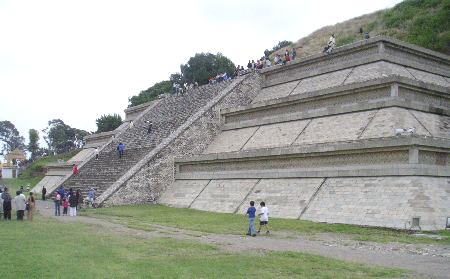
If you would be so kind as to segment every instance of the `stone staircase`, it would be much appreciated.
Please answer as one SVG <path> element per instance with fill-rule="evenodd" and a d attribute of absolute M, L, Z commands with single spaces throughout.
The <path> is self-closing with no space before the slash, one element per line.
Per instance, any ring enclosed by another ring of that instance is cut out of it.
<path fill-rule="evenodd" d="M 221 91 L 230 85 L 230 80 L 212 85 L 207 85 L 198 87 L 191 90 L 182 95 L 169 95 L 159 101 L 157 105 L 148 110 L 145 114 L 134 121 L 133 125 L 127 128 L 113 139 L 113 141 L 103 148 L 100 152 L 99 159 L 92 158 L 79 169 L 79 175 L 72 176 L 63 183 L 64 188 L 80 189 L 85 196 L 90 188 L 97 188 L 97 196 L 99 196 L 147 154 L 178 128 L 196 112 L 204 106 Z M 124 143 L 126 148 L 124 156 L 119 159 L 116 149 L 119 142 Z M 148 125 L 147 121 L 152 121 L 152 131 L 149 135 L 147 132 Z"/>

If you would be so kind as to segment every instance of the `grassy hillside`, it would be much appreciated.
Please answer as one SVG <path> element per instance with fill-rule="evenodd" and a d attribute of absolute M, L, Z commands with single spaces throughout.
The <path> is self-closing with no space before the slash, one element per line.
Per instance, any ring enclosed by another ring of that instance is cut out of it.
<path fill-rule="evenodd" d="M 405 0 L 392 8 L 361 16 L 342 22 L 332 26 L 326 26 L 301 39 L 294 43 L 293 47 L 297 48 L 297 53 L 299 57 L 304 57 L 321 52 L 331 34 L 336 34 L 337 47 L 364 39 L 359 32 L 360 28 L 369 32 L 370 36 L 384 35 L 447 54 L 450 54 L 450 0 Z M 285 49 L 280 49 L 278 53 L 283 54 Z"/>
<path fill-rule="evenodd" d="M 0 184 L 3 184 L 7 186 L 12 190 L 10 193 L 15 193 L 16 189 L 19 189 L 22 185 L 25 189 L 29 185 L 30 189 L 34 187 L 45 175 L 45 169 L 48 164 L 58 162 L 58 160 L 67 161 L 78 153 L 81 149 L 77 149 L 66 153 L 55 155 L 42 157 L 31 164 L 20 174 L 19 178 L 15 179 L 0 179 Z"/>

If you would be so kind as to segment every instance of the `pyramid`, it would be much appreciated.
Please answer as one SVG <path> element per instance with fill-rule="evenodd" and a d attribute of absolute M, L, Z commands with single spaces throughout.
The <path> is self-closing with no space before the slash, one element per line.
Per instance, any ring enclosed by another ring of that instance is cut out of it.
<path fill-rule="evenodd" d="M 178 157 L 173 161 L 174 182 L 158 188 L 158 202 L 166 205 L 218 212 L 243 213 L 250 200 L 267 202 L 272 217 L 293 218 L 319 222 L 351 224 L 402 229 L 439 230 L 448 226 L 450 214 L 450 57 L 445 55 L 386 37 L 376 37 L 336 49 L 330 54 L 319 54 L 281 66 L 270 67 L 260 71 L 260 84 L 254 98 L 247 105 L 223 107 L 219 110 L 220 129 L 203 148 L 199 148 L 196 153 Z"/>

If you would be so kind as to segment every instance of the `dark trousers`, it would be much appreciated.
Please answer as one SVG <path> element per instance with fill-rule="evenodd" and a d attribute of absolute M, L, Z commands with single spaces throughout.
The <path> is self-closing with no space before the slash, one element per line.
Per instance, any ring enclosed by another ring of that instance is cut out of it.
<path fill-rule="evenodd" d="M 68 209 L 69 208 L 65 207 L 63 209 L 63 215 L 67 215 L 68 211 Z"/>
<path fill-rule="evenodd" d="M 4 210 L 4 211 L 3 215 L 5 220 L 11 220 L 11 210 Z"/>
<path fill-rule="evenodd" d="M 17 210 L 17 220 L 19 220 L 23 221 L 24 217 L 24 210 Z"/>
<path fill-rule="evenodd" d="M 46 198 L 45 194 L 42 194 L 42 200 L 45 201 L 46 199 Z"/>
<path fill-rule="evenodd" d="M 124 156 L 124 151 L 123 150 L 119 150 L 119 158 L 122 158 L 123 154 Z"/>

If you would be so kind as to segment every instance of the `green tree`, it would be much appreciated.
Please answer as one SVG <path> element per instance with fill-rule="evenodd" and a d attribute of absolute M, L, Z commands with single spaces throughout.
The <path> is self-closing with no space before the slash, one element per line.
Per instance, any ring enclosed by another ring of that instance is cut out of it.
<path fill-rule="evenodd" d="M 102 115 L 100 118 L 96 119 L 97 131 L 97 133 L 111 131 L 115 130 L 118 127 L 122 124 L 122 120 L 121 116 L 117 114 L 112 114 L 114 115 Z"/>
<path fill-rule="evenodd" d="M 176 74 L 171 74 L 170 79 L 171 83 L 177 83 L 181 85 L 185 83 L 186 82 L 182 74 L 180 73 L 174 73 Z"/>
<path fill-rule="evenodd" d="M 88 135 L 89 133 L 83 130 L 73 128 L 66 124 L 60 119 L 55 119 L 48 121 L 48 127 L 41 131 L 45 134 L 44 139 L 48 145 L 48 150 L 52 153 L 60 154 L 77 148 L 81 148 L 84 143 L 84 136 Z"/>
<path fill-rule="evenodd" d="M 159 95 L 170 92 L 172 86 L 172 82 L 169 80 L 165 81 L 162 81 L 155 84 L 151 87 L 144 91 L 141 91 L 138 95 L 130 97 L 129 100 L 129 107 L 136 106 L 140 104 L 141 104 L 155 100 Z"/>
<path fill-rule="evenodd" d="M 3 121 L 0 121 L 0 141 L 2 150 L 1 151 L 4 155 L 10 151 L 11 151 L 17 148 L 23 151 L 25 151 L 26 150 L 24 137 L 20 135 L 19 131 L 18 131 L 13 123 L 7 120 Z"/>
<path fill-rule="evenodd" d="M 41 155 L 42 155 L 43 150 L 39 147 L 39 133 L 38 131 L 34 129 L 30 129 L 29 132 L 29 142 L 27 148 L 28 150 L 31 154 L 31 160 L 33 160 L 37 157 Z"/>
<path fill-rule="evenodd" d="M 200 84 L 206 84 L 209 77 L 216 76 L 217 74 L 226 72 L 229 75 L 233 74 L 235 67 L 234 63 L 228 58 L 220 53 L 215 54 L 207 53 L 198 53 L 193 57 L 191 57 L 187 63 L 180 66 L 182 75 L 185 81 L 189 83 L 197 82 Z"/>

